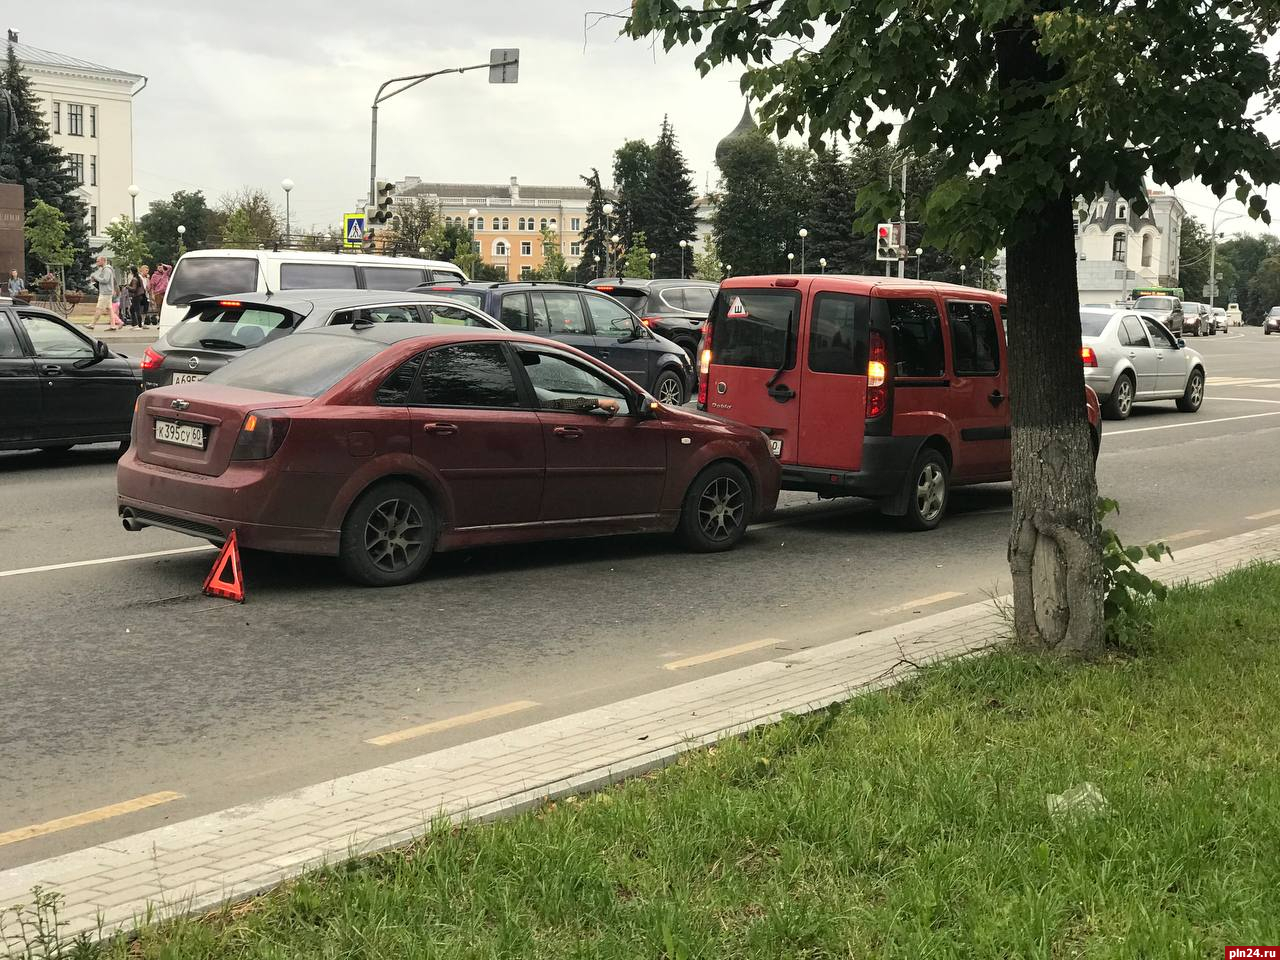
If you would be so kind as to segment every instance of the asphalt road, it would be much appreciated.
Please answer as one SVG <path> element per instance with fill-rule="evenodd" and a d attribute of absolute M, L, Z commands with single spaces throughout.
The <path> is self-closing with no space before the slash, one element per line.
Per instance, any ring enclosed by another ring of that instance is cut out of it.
<path fill-rule="evenodd" d="M 327 560 L 247 562 L 248 603 L 237 605 L 199 594 L 214 553 L 188 537 L 160 531 L 126 534 L 115 517 L 111 451 L 82 447 L 56 460 L 41 454 L 0 455 L 0 869 L 510 728 L 775 656 L 777 650 L 810 647 L 1007 589 L 1008 484 L 956 491 L 950 519 L 933 534 L 905 534 L 865 503 L 787 494 L 776 519 L 753 530 L 737 552 L 715 556 L 686 555 L 664 538 L 626 538 L 475 551 L 436 557 L 425 580 L 402 588 L 375 591 L 349 586 Z M 1206 356 L 1209 396 L 1198 415 L 1179 414 L 1171 402 L 1139 406 L 1129 422 L 1106 425 L 1099 475 L 1101 490 L 1123 504 L 1117 526 L 1132 543 L 1168 537 L 1176 548 L 1280 522 L 1280 340 L 1253 329 L 1190 342 Z M 20 840 L 5 839 L 17 830 L 162 791 L 181 793 L 181 799 Z M 400 733 L 426 723 L 438 726 L 414 737 Z"/>

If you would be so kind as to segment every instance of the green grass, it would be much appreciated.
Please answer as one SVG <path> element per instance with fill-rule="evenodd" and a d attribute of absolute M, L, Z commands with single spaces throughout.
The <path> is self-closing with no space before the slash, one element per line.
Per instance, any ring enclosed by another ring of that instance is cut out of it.
<path fill-rule="evenodd" d="M 439 829 L 411 848 L 322 870 L 246 907 L 142 931 L 137 943 L 112 945 L 103 953 L 162 958 L 405 958 L 426 957 L 649 958 L 1222 957 L 1222 945 L 1280 942 L 1280 569 L 1254 567 L 1205 588 L 1178 590 L 1156 610 L 1154 627 L 1139 653 L 1082 666 L 1005 653 L 931 669 L 915 681 L 694 754 L 659 774 L 506 821 Z M 1083 781 L 1096 783 L 1109 802 L 1109 813 L 1086 820 L 1058 821 L 1047 813 L 1045 797 Z"/>

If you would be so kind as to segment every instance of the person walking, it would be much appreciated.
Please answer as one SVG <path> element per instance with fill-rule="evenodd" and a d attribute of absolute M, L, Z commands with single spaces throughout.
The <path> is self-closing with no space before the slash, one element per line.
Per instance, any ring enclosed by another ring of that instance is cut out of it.
<path fill-rule="evenodd" d="M 144 263 L 138 268 L 141 285 L 138 295 L 135 299 L 135 309 L 139 318 L 139 327 L 149 324 L 150 304 L 150 282 L 151 278 L 149 266 Z"/>
<path fill-rule="evenodd" d="M 96 261 L 96 268 L 90 275 L 89 279 L 96 284 L 98 295 L 94 313 L 89 326 L 89 330 L 94 330 L 100 316 L 105 312 L 110 324 L 112 316 L 111 312 L 112 300 L 116 285 L 116 276 L 114 270 L 108 263 L 104 256 L 97 256 Z"/>
<path fill-rule="evenodd" d="M 7 289 L 9 297 L 15 297 L 20 293 L 26 290 L 26 284 L 22 277 L 18 274 L 17 270 L 11 270 L 7 283 Z"/>
<path fill-rule="evenodd" d="M 138 267 L 130 266 L 125 292 L 121 299 L 127 301 L 127 314 L 126 325 L 130 325 L 140 328 L 144 325 L 146 312 L 145 303 L 146 290 Z"/>

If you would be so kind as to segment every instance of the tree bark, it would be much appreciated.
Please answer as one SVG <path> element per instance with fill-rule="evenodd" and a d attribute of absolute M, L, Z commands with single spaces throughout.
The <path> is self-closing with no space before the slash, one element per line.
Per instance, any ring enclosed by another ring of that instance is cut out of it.
<path fill-rule="evenodd" d="M 1073 198 L 1062 192 L 1024 208 L 1007 240 L 1008 331 L 1013 460 L 1013 518 L 1008 553 L 1014 588 L 1014 626 L 1019 642 L 1061 655 L 1091 656 L 1101 652 L 1105 636 L 1101 531 L 1096 515 L 1097 492 L 1092 453 L 1092 436 L 1086 413 L 1073 224 Z M 1004 91 L 1049 78 L 1051 70 L 1035 46 L 1035 35 L 1026 23 L 1000 33 L 997 42 L 998 82 Z M 1017 112 L 1040 110 L 1046 123 L 1054 122 L 1040 98 L 1021 98 Z M 1064 175 L 1070 158 L 1060 158 Z"/>

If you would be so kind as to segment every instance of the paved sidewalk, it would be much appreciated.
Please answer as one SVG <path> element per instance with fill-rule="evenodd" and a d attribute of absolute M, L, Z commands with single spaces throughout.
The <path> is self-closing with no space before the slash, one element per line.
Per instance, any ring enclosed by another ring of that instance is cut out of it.
<path fill-rule="evenodd" d="M 317 864 L 410 841 L 436 816 L 484 818 L 517 812 L 555 797 L 587 790 L 664 765 L 684 751 L 864 691 L 895 683 L 926 662 L 981 650 L 997 643 L 1007 630 L 996 599 L 966 606 L 594 709 L 391 764 L 0 873 L 0 906 L 30 901 L 30 889 L 37 884 L 67 897 L 59 918 L 68 921 L 67 933 L 126 925 L 149 909 L 152 919 L 248 896 Z M 1247 562 L 1280 560 L 1280 525 L 1179 551 L 1174 561 L 1143 565 L 1167 583 L 1201 582 Z"/>

